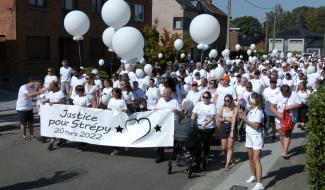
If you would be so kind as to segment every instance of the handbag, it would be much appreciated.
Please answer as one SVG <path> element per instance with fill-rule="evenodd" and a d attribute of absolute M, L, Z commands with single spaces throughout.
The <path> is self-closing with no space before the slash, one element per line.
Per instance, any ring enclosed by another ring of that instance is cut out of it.
<path fill-rule="evenodd" d="M 283 117 L 280 122 L 280 126 L 281 126 L 280 130 L 283 132 L 291 132 L 293 129 L 293 121 L 289 111 L 288 110 L 284 110 L 283 115 Z M 285 106 L 287 103 L 286 101 L 286 103 Z"/>

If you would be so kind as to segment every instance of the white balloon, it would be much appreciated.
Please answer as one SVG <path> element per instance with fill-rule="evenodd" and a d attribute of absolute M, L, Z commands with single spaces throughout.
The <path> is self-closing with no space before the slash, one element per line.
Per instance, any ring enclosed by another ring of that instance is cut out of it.
<path fill-rule="evenodd" d="M 250 64 L 254 63 L 254 60 L 252 56 L 249 56 L 248 61 L 249 59 L 249 63 L 252 63 Z"/>
<path fill-rule="evenodd" d="M 243 57 L 243 55 L 238 56 L 240 57 L 241 60 Z"/>
<path fill-rule="evenodd" d="M 144 64 L 146 62 L 144 58 L 141 58 L 139 62 L 141 63 L 139 64 Z"/>
<path fill-rule="evenodd" d="M 145 61 L 143 57 L 144 57 L 144 53 L 143 49 L 139 49 L 141 50 L 137 53 L 136 60 L 136 62 L 140 62 L 141 64 L 141 60 L 144 61 Z"/>
<path fill-rule="evenodd" d="M 151 92 L 150 95 L 151 95 L 153 99 L 158 100 L 161 96 L 161 94 L 159 88 L 155 88 L 150 91 Z"/>
<path fill-rule="evenodd" d="M 182 109 L 188 111 L 192 109 L 193 107 L 193 102 L 189 99 L 185 98 L 184 100 L 183 98 L 182 105 Z"/>
<path fill-rule="evenodd" d="M 251 44 L 250 47 L 251 50 L 255 50 L 256 46 L 255 44 Z"/>
<path fill-rule="evenodd" d="M 184 44 L 182 39 L 176 39 L 174 42 L 174 48 L 177 50 L 183 49 L 182 48 Z"/>
<path fill-rule="evenodd" d="M 227 60 L 226 61 L 226 65 L 232 65 L 233 62 L 229 59 Z"/>
<path fill-rule="evenodd" d="M 316 70 L 315 66 L 310 65 L 307 69 L 307 74 L 312 74 L 316 72 Z"/>
<path fill-rule="evenodd" d="M 136 73 L 135 73 L 137 78 L 140 79 L 144 76 L 144 71 L 141 69 L 136 69 Z"/>
<path fill-rule="evenodd" d="M 220 80 L 225 73 L 225 69 L 220 65 L 218 65 L 218 66 L 215 70 L 215 78 L 218 80 Z"/>
<path fill-rule="evenodd" d="M 104 43 L 107 46 L 105 47 L 112 48 L 112 40 L 115 33 L 115 28 L 110 27 L 108 28 L 104 31 L 102 35 L 102 39 Z"/>
<path fill-rule="evenodd" d="M 89 19 L 87 15 L 81 11 L 75 10 L 76 11 L 72 11 L 67 14 L 64 19 L 64 25 L 65 29 L 70 35 L 78 37 L 82 36 L 88 31 L 90 24 L 90 23 Z"/>
<path fill-rule="evenodd" d="M 213 43 L 218 37 L 220 33 L 220 25 L 218 21 L 214 16 L 207 14 L 202 14 L 197 16 L 191 21 L 191 22 L 189 30 L 191 36 L 194 41 L 198 43 L 209 44 Z"/>
<path fill-rule="evenodd" d="M 252 52 L 249 48 L 247 51 L 247 55 L 249 56 L 253 53 Z"/>
<path fill-rule="evenodd" d="M 238 44 L 236 44 L 235 47 L 236 51 L 239 51 L 241 48 L 242 47 Z"/>
<path fill-rule="evenodd" d="M 152 73 L 153 69 L 152 65 L 150 64 L 146 64 L 144 67 L 144 72 L 148 75 Z"/>
<path fill-rule="evenodd" d="M 273 49 L 272 52 L 272 53 L 273 56 L 277 56 L 278 52 L 278 50 L 277 49 Z"/>
<path fill-rule="evenodd" d="M 292 58 L 288 58 L 287 61 L 288 64 L 292 64 L 293 63 L 293 59 Z"/>
<path fill-rule="evenodd" d="M 104 60 L 102 59 L 100 59 L 98 63 L 99 63 L 100 66 L 103 66 L 104 64 Z"/>
<path fill-rule="evenodd" d="M 264 59 L 267 58 L 267 55 L 264 54 L 263 57 Z"/>
<path fill-rule="evenodd" d="M 159 53 L 158 56 L 159 59 L 163 58 L 163 54 L 161 53 Z"/>
<path fill-rule="evenodd" d="M 101 12 L 102 18 L 103 20 L 108 26 L 113 27 L 118 29 L 124 26 L 129 22 L 131 15 L 131 11 L 129 6 L 125 1 L 121 0 L 108 0 L 103 6 Z"/>
<path fill-rule="evenodd" d="M 290 52 L 288 52 L 287 55 L 288 58 L 292 58 L 292 53 Z"/>
<path fill-rule="evenodd" d="M 219 55 L 218 54 L 217 50 L 213 49 L 211 49 L 209 55 L 210 58 L 215 58 Z"/>
<path fill-rule="evenodd" d="M 204 44 L 202 49 L 205 50 L 207 50 L 209 47 L 209 45 L 205 44 Z"/>
<path fill-rule="evenodd" d="M 181 55 L 181 59 L 184 59 L 186 55 L 184 54 L 186 53 L 182 53 Z"/>
<path fill-rule="evenodd" d="M 110 99 L 110 96 L 108 95 L 104 95 L 102 96 L 101 97 L 101 101 L 100 102 L 105 105 L 107 106 Z"/>
<path fill-rule="evenodd" d="M 258 60 L 256 56 L 253 56 L 254 63 L 255 62 Z"/>
<path fill-rule="evenodd" d="M 204 48 L 204 44 L 201 43 L 197 45 L 197 49 L 203 49 Z"/>
<path fill-rule="evenodd" d="M 121 57 L 125 59 L 129 59 L 136 58 L 141 50 L 143 49 L 144 45 L 144 39 L 140 31 L 137 29 L 133 27 L 123 27 L 116 31 L 113 37 L 112 44 L 113 45 L 113 49 L 118 56 Z"/>
<path fill-rule="evenodd" d="M 285 57 L 283 52 L 281 52 L 280 57 L 282 59 Z"/>
<path fill-rule="evenodd" d="M 222 57 L 229 57 L 230 54 L 230 50 L 228 49 L 226 49 L 224 50 L 222 55 L 224 56 Z"/>

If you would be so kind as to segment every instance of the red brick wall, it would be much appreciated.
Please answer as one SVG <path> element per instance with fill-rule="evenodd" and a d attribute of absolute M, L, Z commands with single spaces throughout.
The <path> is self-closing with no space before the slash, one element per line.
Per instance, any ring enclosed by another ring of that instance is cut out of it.
<path fill-rule="evenodd" d="M 8 57 L 15 57 L 9 60 L 10 64 L 4 66 L 0 64 L 0 70 L 9 70 L 9 72 L 2 73 L 11 76 L 44 75 L 47 67 L 52 66 L 59 69 L 60 63 L 60 51 L 59 42 L 60 38 L 64 38 L 73 39 L 64 29 L 63 22 L 64 17 L 63 0 L 46 0 L 47 8 L 32 8 L 28 6 L 28 0 L 17 0 L 16 11 L 14 11 L 12 24 L 10 21 L 11 16 L 11 12 L 7 10 L 13 4 L 14 0 L 0 0 L 0 33 L 3 29 L 9 38 L 15 40 L 6 48 L 8 53 L 9 51 Z M 90 20 L 90 28 L 82 42 L 83 65 L 88 65 L 97 66 L 98 59 L 90 58 L 89 54 L 90 50 L 90 39 L 97 39 L 101 40 L 102 33 L 107 27 L 102 20 L 101 15 L 96 15 L 91 13 L 91 0 L 76 0 L 77 4 L 76 9 L 85 12 L 88 16 Z M 26 36 L 45 36 L 49 37 L 50 55 L 50 59 L 43 61 L 26 61 Z M 130 0 L 132 12 L 134 12 L 134 3 L 139 3 L 144 5 L 145 9 L 145 15 L 144 22 L 135 22 L 131 20 L 128 24 L 142 30 L 145 25 L 151 25 L 151 0 Z M 106 48 L 100 51 L 105 51 L 105 57 L 106 61 L 110 61 L 110 57 Z M 76 66 L 79 65 L 78 60 L 72 60 L 71 63 Z M 78 51 L 76 44 L 72 51 Z M 99 47 L 105 48 L 100 43 Z M 17 28 L 17 33 L 15 32 L 15 28 Z"/>

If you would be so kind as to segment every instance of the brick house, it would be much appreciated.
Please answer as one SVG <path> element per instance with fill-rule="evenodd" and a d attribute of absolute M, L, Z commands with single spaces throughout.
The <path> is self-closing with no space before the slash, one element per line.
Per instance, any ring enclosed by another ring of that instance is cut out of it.
<path fill-rule="evenodd" d="M 217 7 L 213 4 L 211 0 L 152 0 L 152 24 L 156 26 L 157 31 L 161 33 L 164 27 L 168 31 L 172 33 L 176 32 L 182 35 L 189 35 L 189 26 L 193 18 L 198 15 L 203 13 L 210 14 L 216 17 L 220 24 L 220 34 L 216 42 L 210 45 L 211 48 L 215 48 L 219 50 L 219 53 L 224 49 L 226 41 L 227 15 Z M 192 54 L 197 55 L 197 49 L 193 47 Z M 195 43 L 192 45 L 196 47 Z M 208 54 L 208 51 L 205 52 Z"/>
<path fill-rule="evenodd" d="M 255 44 L 256 46 L 256 51 L 265 51 L 265 34 L 261 33 L 257 33 L 252 36 L 244 36 L 239 39 L 238 42 L 242 47 L 242 50 L 247 50 L 249 49 L 251 44 Z"/>
<path fill-rule="evenodd" d="M 99 58 L 104 58 L 107 62 L 111 62 L 111 55 L 107 50 L 101 39 L 102 33 L 107 27 L 102 20 L 101 15 L 101 7 L 107 0 L 0 0 L 0 77 L 22 77 L 32 75 L 44 75 L 48 66 L 53 66 L 57 71 L 60 66 L 61 59 L 67 58 L 72 66 L 79 66 L 78 48 L 77 44 L 65 30 L 63 24 L 64 17 L 70 10 L 80 10 L 86 13 L 90 20 L 90 30 L 85 34 L 84 39 L 81 43 L 81 50 L 83 62 L 83 66 L 91 65 L 97 67 Z M 151 25 L 152 19 L 152 4 L 151 0 L 128 0 L 131 10 L 132 16 L 128 24 L 142 30 L 145 25 Z"/>

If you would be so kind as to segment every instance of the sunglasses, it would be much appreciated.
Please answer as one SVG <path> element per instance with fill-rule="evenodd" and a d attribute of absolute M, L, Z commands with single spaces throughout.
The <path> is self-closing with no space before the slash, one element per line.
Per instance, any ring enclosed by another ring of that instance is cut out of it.
<path fill-rule="evenodd" d="M 209 84 L 213 85 L 216 83 L 212 82 Z"/>
<path fill-rule="evenodd" d="M 52 72 L 50 69 L 48 72 Z"/>
<path fill-rule="evenodd" d="M 230 99 L 226 99 L 223 101 L 227 102 L 230 102 Z"/>
<path fill-rule="evenodd" d="M 210 99 L 210 97 L 204 96 L 203 95 L 203 99 Z"/>
<path fill-rule="evenodd" d="M 86 80 L 90 80 L 90 78 L 85 78 Z"/>

